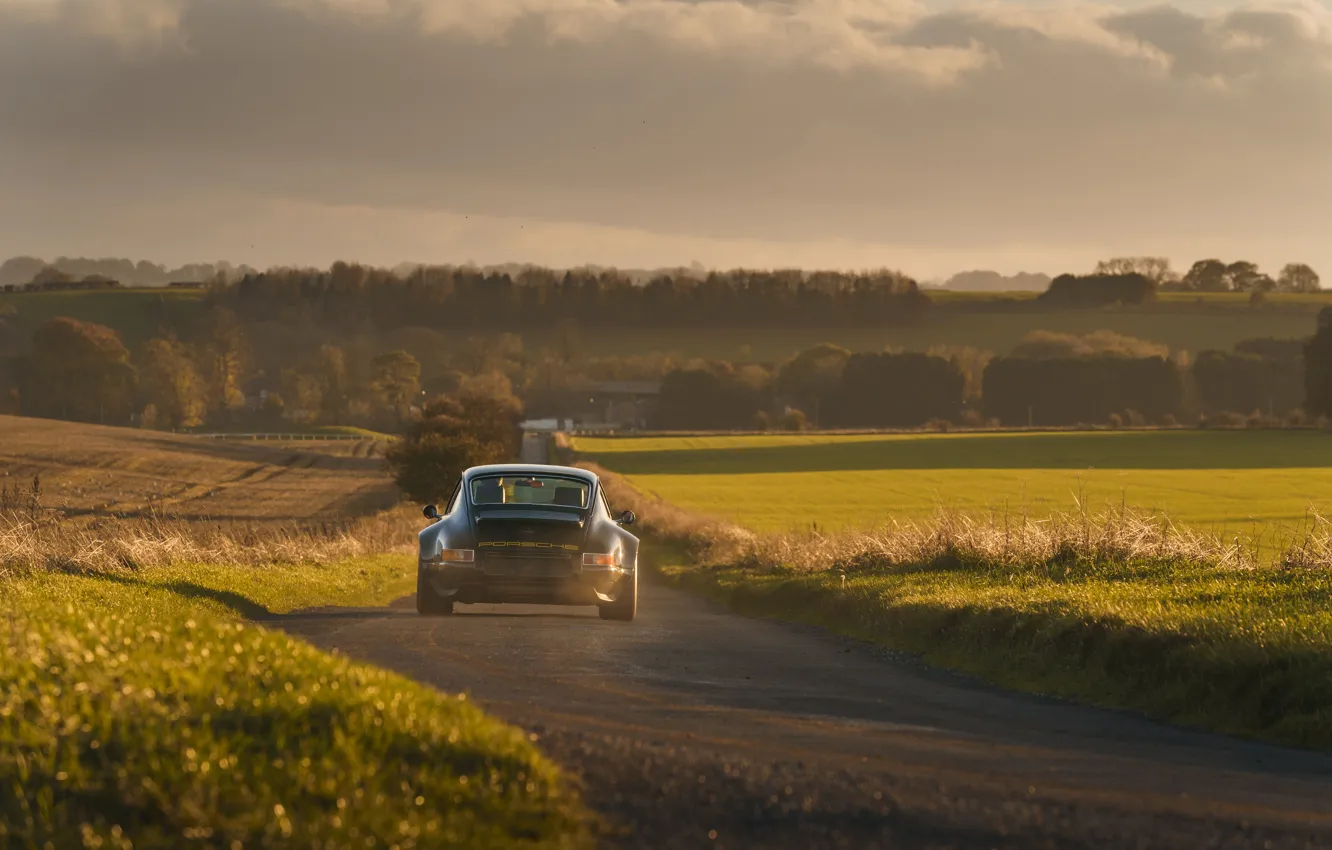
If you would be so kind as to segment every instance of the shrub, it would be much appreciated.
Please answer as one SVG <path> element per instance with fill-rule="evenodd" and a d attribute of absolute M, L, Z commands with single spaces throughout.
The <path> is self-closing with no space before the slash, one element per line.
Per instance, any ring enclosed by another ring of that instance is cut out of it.
<path fill-rule="evenodd" d="M 385 455 L 398 486 L 407 498 L 420 502 L 439 501 L 449 495 L 462 472 L 469 467 L 507 461 L 516 456 L 520 435 L 517 424 L 521 416 L 521 405 L 512 397 L 468 395 L 458 399 L 442 397 L 428 404 L 411 423 L 405 436 L 389 448 Z"/>
<path fill-rule="evenodd" d="M 800 409 L 792 408 L 787 408 L 780 420 L 780 426 L 783 430 L 797 432 L 808 430 L 810 426 L 806 416 Z"/>
<path fill-rule="evenodd" d="M 1156 285 L 1150 278 L 1138 273 L 1123 274 L 1097 274 L 1082 276 L 1067 274 L 1061 275 L 1053 280 L 1046 292 L 1042 293 L 1037 300 L 1055 304 L 1073 306 L 1103 306 L 1115 304 L 1140 304 L 1155 298 Z"/>

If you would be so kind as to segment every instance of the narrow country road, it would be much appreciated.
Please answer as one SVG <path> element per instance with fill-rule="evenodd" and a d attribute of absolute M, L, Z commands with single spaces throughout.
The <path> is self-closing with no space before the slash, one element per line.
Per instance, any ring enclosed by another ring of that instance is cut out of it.
<path fill-rule="evenodd" d="M 1122 714 L 1001 691 L 856 642 L 797 626 L 740 618 L 710 603 L 648 581 L 642 588 L 639 618 L 630 624 L 600 621 L 595 608 L 471 605 L 448 617 L 418 617 L 409 598 L 383 609 L 326 609 L 281 616 L 271 623 L 317 644 L 392 669 L 449 692 L 465 691 L 492 713 L 534 732 L 545 750 L 581 779 L 586 799 L 610 825 L 603 846 L 643 848 L 1081 848 L 1332 848 L 1332 758 L 1181 730 Z"/>
<path fill-rule="evenodd" d="M 1169 728 L 1125 715 L 1006 693 L 805 628 L 740 618 L 683 593 L 647 583 L 637 621 L 625 624 L 598 620 L 596 609 L 471 605 L 452 617 L 419 618 L 408 599 L 385 609 L 308 611 L 281 617 L 276 625 L 315 643 L 392 669 L 450 692 L 466 691 L 492 713 L 536 732 L 547 752 L 583 778 L 587 800 L 624 834 L 608 837 L 606 846 L 770 848 L 861 847 L 1181 847 L 1332 847 L 1332 759 Z"/>

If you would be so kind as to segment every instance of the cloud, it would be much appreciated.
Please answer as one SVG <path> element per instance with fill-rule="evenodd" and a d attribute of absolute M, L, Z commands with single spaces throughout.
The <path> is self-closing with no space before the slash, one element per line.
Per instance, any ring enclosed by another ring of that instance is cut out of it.
<path fill-rule="evenodd" d="M 891 245 L 928 254 L 1044 245 L 1052 257 L 1070 244 L 1157 253 L 1232 242 L 1332 254 L 1318 223 L 1332 217 L 1332 149 L 1332 14 L 1311 3 L 1190 11 L 1168 6 L 1124 8 L 1099 3 L 959 2 L 944 6 L 901 0 L 128 0 L 0 0 L 0 163 L 34 178 L 6 192 L 11 203 L 31 207 L 33 198 L 190 206 L 219 187 L 318 208 L 415 210 L 423 217 L 458 214 L 578 225 L 591 261 L 611 238 L 639 246 L 648 232 L 666 244 L 752 245 Z M 327 240 L 346 244 L 353 217 L 331 216 Z M 74 219 L 51 210 L 49 228 Z"/>
<path fill-rule="evenodd" d="M 60 26 L 71 26 L 84 33 L 113 41 L 127 48 L 134 48 L 149 44 L 160 44 L 178 32 L 185 5 L 184 0 L 0 0 L 0 17 L 7 13 L 20 21 L 37 22 Z"/>

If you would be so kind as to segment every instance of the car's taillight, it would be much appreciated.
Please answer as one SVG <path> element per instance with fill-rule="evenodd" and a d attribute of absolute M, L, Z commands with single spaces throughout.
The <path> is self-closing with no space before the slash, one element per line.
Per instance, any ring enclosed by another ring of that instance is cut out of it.
<path fill-rule="evenodd" d="M 447 563 L 470 563 L 475 561 L 475 554 L 474 550 L 468 549 L 444 549 L 439 554 L 437 560 Z"/>
<path fill-rule="evenodd" d="M 610 554 L 584 553 L 582 562 L 584 567 L 591 566 L 606 566 L 611 567 L 620 566 L 621 562 L 621 554 L 618 550 Z"/>

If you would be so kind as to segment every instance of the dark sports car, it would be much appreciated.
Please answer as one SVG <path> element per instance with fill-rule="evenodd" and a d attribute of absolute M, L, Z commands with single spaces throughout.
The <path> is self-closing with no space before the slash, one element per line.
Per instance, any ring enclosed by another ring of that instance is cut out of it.
<path fill-rule="evenodd" d="M 612 517 L 596 474 L 572 467 L 515 464 L 474 467 L 464 472 L 443 512 L 428 504 L 423 514 L 434 521 L 420 533 L 417 612 L 427 615 L 452 614 L 455 603 L 530 603 L 598 606 L 602 619 L 628 621 L 636 616 L 638 539 L 623 528 L 636 520 L 630 510 Z"/>

